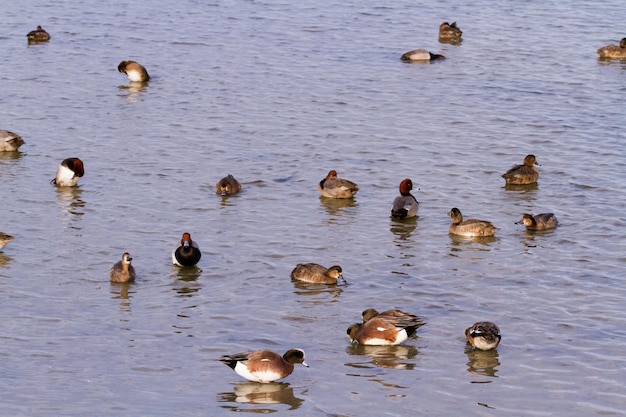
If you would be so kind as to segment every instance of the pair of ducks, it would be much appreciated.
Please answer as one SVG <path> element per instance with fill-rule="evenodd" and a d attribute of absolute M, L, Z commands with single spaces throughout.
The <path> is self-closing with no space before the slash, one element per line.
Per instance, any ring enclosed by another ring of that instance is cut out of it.
<path fill-rule="evenodd" d="M 306 367 L 310 366 L 305 361 L 305 352 L 301 349 L 290 349 L 282 355 L 270 350 L 260 350 L 221 356 L 220 361 L 231 368 L 236 373 L 248 381 L 263 383 L 270 383 L 289 376 L 293 371 L 296 364 L 301 364 Z M 363 322 L 352 325 L 348 330 L 348 334 L 353 341 L 369 345 L 393 345 L 399 343 L 415 333 L 416 329 L 424 324 L 417 316 L 398 310 L 390 310 L 379 313 L 374 309 L 368 309 L 363 312 Z M 465 333 L 467 342 L 476 349 L 483 350 L 496 349 L 501 339 L 500 331 L 497 325 L 491 322 L 479 322 L 466 329 Z"/>
<path fill-rule="evenodd" d="M 445 55 L 431 53 L 430 51 L 423 49 L 417 49 L 405 53 L 401 56 L 401 60 L 408 62 L 427 62 L 440 59 L 445 59 Z M 439 26 L 439 38 L 440 42 L 461 42 L 462 31 L 457 26 L 455 21 L 451 24 L 444 22 Z"/>
<path fill-rule="evenodd" d="M 197 243 L 191 239 L 190 233 L 186 232 L 182 235 L 180 243 L 172 252 L 172 264 L 183 267 L 188 267 L 195 266 L 201 258 L 201 252 Z M 136 275 L 135 270 L 131 263 L 133 259 L 127 251 L 122 255 L 122 259 L 113 265 L 110 270 L 109 276 L 111 282 L 122 283 L 129 283 L 135 281 Z"/>

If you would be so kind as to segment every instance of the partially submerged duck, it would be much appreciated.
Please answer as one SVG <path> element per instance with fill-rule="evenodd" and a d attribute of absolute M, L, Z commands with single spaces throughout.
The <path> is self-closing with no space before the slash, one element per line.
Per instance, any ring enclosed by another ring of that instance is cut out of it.
<path fill-rule="evenodd" d="M 521 165 L 515 165 L 502 175 L 507 185 L 524 185 L 536 183 L 538 180 L 539 172 L 535 165 L 539 165 L 534 155 L 528 154 Z"/>
<path fill-rule="evenodd" d="M 84 174 L 84 163 L 78 158 L 66 158 L 59 166 L 55 178 L 51 180 L 51 184 L 62 187 L 71 187 L 76 186 L 79 180 Z"/>
<path fill-rule="evenodd" d="M 417 49 L 405 53 L 401 56 L 401 60 L 408 62 L 426 62 L 441 59 L 445 59 L 445 56 L 440 54 L 434 54 L 424 49 Z"/>
<path fill-rule="evenodd" d="M 145 67 L 134 61 L 130 60 L 128 61 L 122 61 L 118 66 L 118 71 L 127 75 L 130 81 L 135 82 L 147 82 L 151 79 Z"/>
<path fill-rule="evenodd" d="M 462 214 L 458 208 L 454 208 L 448 213 L 452 219 L 452 223 L 449 227 L 449 233 L 451 234 L 470 237 L 480 237 L 493 236 L 497 230 L 497 229 L 491 222 L 483 220 L 471 219 L 464 221 Z"/>
<path fill-rule="evenodd" d="M 618 59 L 626 59 L 626 38 L 621 38 L 619 45 L 608 45 L 598 49 L 597 53 L 601 58 Z"/>
<path fill-rule="evenodd" d="M 339 177 L 335 170 L 331 170 L 324 179 L 321 180 L 318 184 L 318 191 L 325 197 L 342 199 L 353 198 L 360 188 L 353 182 Z"/>
<path fill-rule="evenodd" d="M 22 137 L 12 132 L 5 130 L 0 130 L 0 152 L 10 152 L 17 151 L 21 145 L 23 145 L 25 142 Z"/>
<path fill-rule="evenodd" d="M 37 26 L 36 30 L 31 31 L 26 35 L 29 43 L 47 42 L 50 38 L 50 35 L 41 27 L 43 26 Z"/>
<path fill-rule="evenodd" d="M 415 197 L 410 193 L 413 188 L 412 179 L 407 178 L 402 180 L 399 186 L 400 195 L 393 200 L 391 211 L 391 216 L 397 218 L 401 219 L 414 217 L 417 215 L 419 204 Z"/>
<path fill-rule="evenodd" d="M 439 28 L 439 39 L 448 39 L 446 40 L 455 39 L 460 39 L 462 35 L 462 32 L 457 26 L 455 21 L 451 25 L 447 22 L 443 22 Z"/>
<path fill-rule="evenodd" d="M 532 216 L 534 215 L 528 214 L 524 214 L 521 220 L 515 223 L 518 224 L 524 224 L 528 230 L 544 230 L 554 228 L 558 226 L 558 220 L 553 213 L 543 213 Z"/>

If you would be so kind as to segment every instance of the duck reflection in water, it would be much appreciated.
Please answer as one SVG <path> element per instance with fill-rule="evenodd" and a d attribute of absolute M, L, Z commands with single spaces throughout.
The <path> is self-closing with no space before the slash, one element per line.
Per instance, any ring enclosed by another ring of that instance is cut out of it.
<path fill-rule="evenodd" d="M 326 198 L 320 195 L 319 199 L 321 203 L 325 208 L 329 215 L 334 216 L 339 214 L 345 211 L 349 211 L 349 209 L 354 207 L 358 207 L 358 203 L 356 199 L 334 198 Z"/>
<path fill-rule="evenodd" d="M 500 364 L 498 357 L 499 357 L 498 351 L 494 349 L 486 351 L 472 348 L 471 346 L 466 346 L 465 352 L 468 358 L 467 366 L 468 365 L 467 371 L 473 374 L 491 377 L 495 377 L 498 370 L 497 368 Z"/>
<path fill-rule="evenodd" d="M 352 344 L 346 348 L 346 352 L 350 355 L 355 356 L 361 356 L 368 357 L 368 362 L 354 362 L 346 363 L 346 365 L 356 368 L 383 368 L 403 370 L 413 370 L 416 364 L 411 360 L 416 357 L 419 352 L 414 346 L 408 345 L 379 346 L 356 344 Z"/>
<path fill-rule="evenodd" d="M 176 281 L 173 282 L 173 290 L 177 292 L 178 296 L 183 297 L 193 297 L 202 287 L 198 280 L 202 272 L 202 269 L 196 266 L 192 266 L 194 267 L 180 268 L 173 267 L 174 275 Z"/>
<path fill-rule="evenodd" d="M 229 402 L 245 404 L 285 404 L 290 406 L 290 410 L 298 409 L 304 402 L 304 400 L 295 396 L 292 388 L 289 383 L 283 382 L 277 382 L 266 384 L 262 384 L 253 382 L 234 383 L 234 392 L 224 392 L 218 394 L 220 402 Z M 274 409 L 261 409 L 255 408 L 254 413 L 272 413 L 279 410 Z"/>
<path fill-rule="evenodd" d="M 59 187 L 56 189 L 58 200 L 58 204 L 61 208 L 66 220 L 69 220 L 69 227 L 80 231 L 82 228 L 78 226 L 77 221 L 82 219 L 82 217 L 85 213 L 85 209 L 86 203 L 81 197 L 83 190 L 77 187 Z"/>

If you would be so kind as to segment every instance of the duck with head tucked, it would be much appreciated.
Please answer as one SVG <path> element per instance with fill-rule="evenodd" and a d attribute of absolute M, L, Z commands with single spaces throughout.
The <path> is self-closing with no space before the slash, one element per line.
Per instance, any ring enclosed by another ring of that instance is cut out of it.
<path fill-rule="evenodd" d="M 485 220 L 470 219 L 463 221 L 463 216 L 459 209 L 455 207 L 448 213 L 452 219 L 452 223 L 449 227 L 449 234 L 471 237 L 482 237 L 493 236 L 498 229 L 490 222 Z"/>
<path fill-rule="evenodd" d="M 50 35 L 41 27 L 43 26 L 36 26 L 38 27 L 34 30 L 29 32 L 26 36 L 29 43 L 33 43 L 46 42 L 50 40 Z"/>
<path fill-rule="evenodd" d="M 626 38 L 622 38 L 619 43 L 619 45 L 608 45 L 598 49 L 597 52 L 600 58 L 615 59 L 626 59 Z"/>
<path fill-rule="evenodd" d="M 530 154 L 524 158 L 522 165 L 515 165 L 502 175 L 507 185 L 524 185 L 536 183 L 538 180 L 539 172 L 535 165 L 539 165 L 534 155 Z"/>
<path fill-rule="evenodd" d="M 460 39 L 462 35 L 462 32 L 457 26 L 455 21 L 451 25 L 447 22 L 443 22 L 439 28 L 439 39 L 446 40 L 455 40 Z"/>
<path fill-rule="evenodd" d="M 410 193 L 413 188 L 412 179 L 407 178 L 402 180 L 399 186 L 400 195 L 394 199 L 391 210 L 391 217 L 402 219 L 415 217 L 417 215 L 419 204 L 415 197 Z"/>
<path fill-rule="evenodd" d="M 417 316 L 411 313 L 406 312 L 398 309 L 392 309 L 380 312 L 373 308 L 368 308 L 362 312 L 362 322 L 365 323 L 370 320 L 377 317 L 390 318 L 388 319 L 398 320 L 415 327 L 414 331 L 415 330 L 425 324 L 425 322 Z M 413 333 L 408 334 L 410 337 Z"/>
<path fill-rule="evenodd" d="M 231 195 L 236 194 L 240 192 L 242 188 L 240 183 L 235 179 L 235 177 L 230 174 L 229 175 L 219 180 L 216 184 L 216 194 L 223 196 Z"/>
<path fill-rule="evenodd" d="M 51 180 L 51 184 L 61 187 L 71 187 L 76 186 L 79 180 L 84 174 L 84 163 L 78 158 L 66 158 L 59 166 L 55 178 Z"/>
<path fill-rule="evenodd" d="M 181 237 L 180 245 L 175 248 L 172 253 L 172 264 L 183 267 L 188 267 L 196 265 L 201 258 L 201 253 L 197 243 L 191 239 L 190 233 L 186 232 Z"/>
<path fill-rule="evenodd" d="M 429 62 L 435 60 L 439 60 L 447 58 L 444 55 L 431 53 L 427 50 L 423 49 L 417 49 L 405 53 L 401 56 L 401 60 L 407 62 Z"/>
<path fill-rule="evenodd" d="M 389 311 L 387 315 L 382 314 L 372 315 L 376 311 L 373 309 L 364 310 L 363 320 L 368 319 L 361 323 L 354 323 L 346 330 L 351 342 L 366 345 L 397 345 L 416 333 L 417 328 L 424 324 L 420 319 L 413 315 L 409 314 L 394 314 Z"/>
<path fill-rule="evenodd" d="M 0 232 L 0 249 L 1 249 L 13 240 L 14 240 L 14 237 L 3 232 Z"/>
<path fill-rule="evenodd" d="M 122 259 L 113 265 L 110 271 L 110 281 L 112 282 L 123 283 L 132 282 L 135 280 L 136 274 L 134 268 L 131 264 L 132 259 L 129 254 L 130 253 L 126 252 L 122 255 Z"/>
<path fill-rule="evenodd" d="M 338 178 L 336 170 L 331 170 L 324 179 L 321 180 L 318 184 L 318 191 L 325 197 L 329 198 L 344 199 L 353 198 L 360 188 L 353 182 L 342 178 Z"/>
<path fill-rule="evenodd" d="M 9 131 L 5 130 L 0 130 L 0 152 L 13 152 L 18 150 L 20 146 L 25 143 L 21 136 Z"/>
<path fill-rule="evenodd" d="M 501 338 L 500 329 L 495 323 L 486 321 L 482 322 L 477 322 L 465 330 L 466 341 L 473 347 L 480 350 L 488 350 L 495 349 L 500 342 Z"/>
<path fill-rule="evenodd" d="M 269 383 L 287 377 L 293 372 L 295 364 L 301 364 L 306 367 L 308 367 L 305 361 L 305 352 L 301 349 L 290 349 L 282 356 L 275 352 L 268 350 L 261 350 L 230 355 L 225 355 L 219 360 L 223 363 L 227 365 L 243 378 L 253 382 L 264 383 Z"/>
<path fill-rule="evenodd" d="M 336 284 L 339 278 L 345 281 L 345 279 L 342 274 L 342 267 L 338 265 L 331 266 L 330 269 L 315 263 L 305 263 L 303 264 L 299 264 L 291 271 L 291 278 L 295 280 L 309 283 L 322 284 Z"/>
<path fill-rule="evenodd" d="M 126 74 L 131 82 L 147 82 L 151 79 L 145 67 L 134 61 L 130 60 L 128 61 L 122 61 L 118 66 L 118 72 Z"/>
<path fill-rule="evenodd" d="M 558 220 L 553 213 L 543 213 L 532 216 L 534 215 L 528 214 L 524 214 L 521 220 L 515 223 L 518 224 L 524 224 L 528 230 L 543 230 L 555 228 L 558 224 Z"/>

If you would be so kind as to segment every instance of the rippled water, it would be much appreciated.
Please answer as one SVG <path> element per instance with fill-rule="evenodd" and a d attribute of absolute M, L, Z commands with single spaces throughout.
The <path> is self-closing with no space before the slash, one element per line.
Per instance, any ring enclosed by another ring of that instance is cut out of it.
<path fill-rule="evenodd" d="M 306 415 L 623 415 L 626 409 L 625 216 L 624 98 L 626 91 L 626 62 L 597 60 L 595 49 L 621 39 L 626 10 L 619 1 L 429 2 L 399 1 L 387 6 L 331 1 L 141 2 L 8 1 L 0 7 L 0 128 L 19 132 L 26 141 L 20 153 L 0 155 L 2 230 L 16 237 L 0 254 L 0 410 L 3 415 L 228 415 L 230 411 Z M 344 331 L 367 308 L 401 308 L 422 316 L 428 323 L 400 347 L 351 347 Z M 298 367 L 282 384 L 248 384 L 217 360 L 223 354 L 265 347 L 282 352 L 292 347 L 304 348 L 310 368 Z M 342 265 L 349 285 L 309 287 L 292 284 L 288 274 L 299 261 Z M 495 239 L 480 242 L 449 237 L 447 212 L 456 205 L 468 217 L 487 218 L 499 227 Z M 467 352 L 462 331 L 477 320 L 495 320 L 502 330 L 503 341 L 496 352 Z M 421 206 L 417 221 L 397 222 L 389 219 L 389 207 L 402 178 L 412 177 Z M 541 164 L 539 186 L 505 190 L 500 174 L 533 152 Z M 354 202 L 320 200 L 315 185 L 332 168 L 361 188 Z M 198 269 L 182 270 L 170 266 L 170 253 L 183 231 L 190 231 L 204 252 Z M 85 160 L 86 174 L 76 190 L 57 190 L 48 184 L 61 160 L 75 155 Z M 131 252 L 140 279 L 131 286 L 110 285 L 107 272 L 125 250 Z M 557 230 L 532 233 L 515 224 L 524 212 L 555 212 L 562 224 Z M 145 64 L 154 79 L 143 89 L 130 88 L 116 64 L 132 58 Z M 445 54 L 448 60 L 427 65 L 401 63 L 399 54 L 420 47 Z M 215 182 L 229 172 L 243 182 L 244 193 L 224 200 L 212 194 Z M 457 21 L 465 35 L 461 46 L 438 43 L 437 27 L 443 20 Z M 49 44 L 27 45 L 25 35 L 39 23 L 53 35 Z"/>

